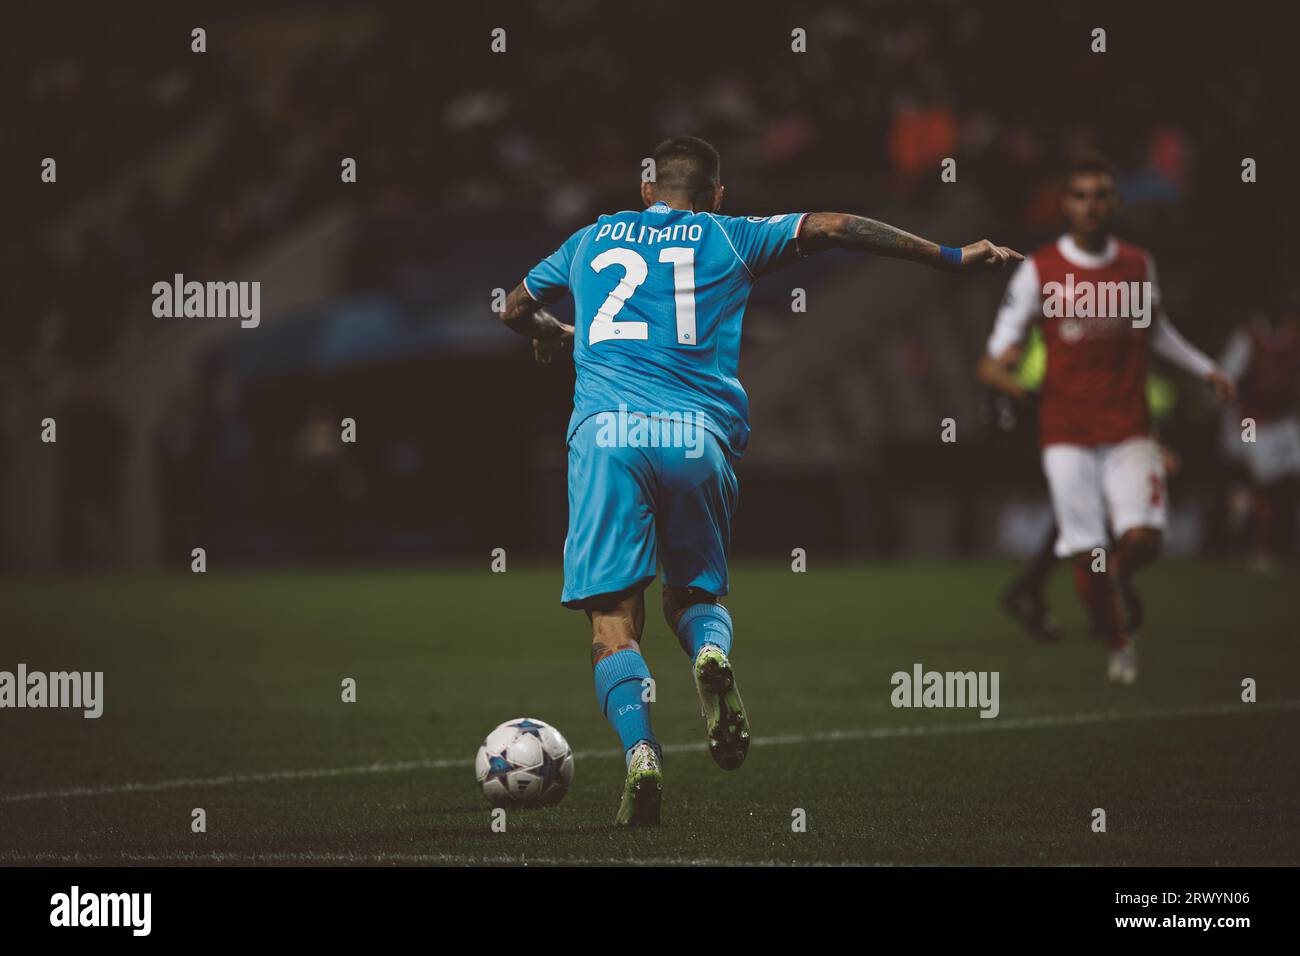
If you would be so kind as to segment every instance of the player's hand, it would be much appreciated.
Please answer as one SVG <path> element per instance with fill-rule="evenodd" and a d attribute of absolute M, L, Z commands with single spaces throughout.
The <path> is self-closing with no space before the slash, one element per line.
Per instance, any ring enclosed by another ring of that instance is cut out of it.
<path fill-rule="evenodd" d="M 962 247 L 961 270 L 998 271 L 1013 263 L 1023 261 L 1024 256 L 1008 247 L 996 245 L 987 240 L 981 240 Z"/>
<path fill-rule="evenodd" d="M 980 379 L 987 385 L 1009 396 L 1019 402 L 1025 399 L 1027 392 L 1011 372 L 1020 362 L 1023 357 L 1023 347 L 1017 344 L 1010 345 L 997 357 L 986 356 L 982 357 L 977 371 Z"/>
<path fill-rule="evenodd" d="M 1236 400 L 1237 390 L 1233 379 L 1220 369 L 1216 368 L 1207 375 L 1207 380 L 1213 389 L 1218 399 L 1225 404 L 1230 404 Z"/>
<path fill-rule="evenodd" d="M 539 364 L 550 364 L 555 354 L 562 352 L 567 347 L 571 345 L 574 335 L 574 327 L 557 321 L 558 334 L 541 338 L 533 338 L 534 357 Z"/>
<path fill-rule="evenodd" d="M 1173 449 L 1164 445 L 1159 445 L 1159 451 L 1163 466 L 1167 477 L 1172 478 L 1181 470 L 1182 464 L 1182 460 L 1179 454 Z"/>
<path fill-rule="evenodd" d="M 996 361 L 1005 368 L 1009 369 L 1015 367 L 1022 361 L 1024 354 L 1024 347 L 1019 344 L 1013 344 L 1004 349 L 1001 354 L 996 357 Z"/>

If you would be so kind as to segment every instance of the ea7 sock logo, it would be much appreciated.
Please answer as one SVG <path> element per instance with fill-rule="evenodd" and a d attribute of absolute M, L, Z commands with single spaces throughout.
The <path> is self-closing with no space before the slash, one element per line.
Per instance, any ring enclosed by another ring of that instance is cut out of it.
<path fill-rule="evenodd" d="M 56 893 L 51 898 L 50 924 L 54 927 L 130 927 L 134 936 L 149 936 L 151 929 L 151 893 L 81 893 L 78 886 L 73 885 L 69 893 Z"/>
<path fill-rule="evenodd" d="M 999 692 L 1000 672 L 951 672 L 923 671 L 922 664 L 916 663 L 911 674 L 900 670 L 891 676 L 891 705 L 896 708 L 922 707 L 927 708 L 980 708 L 980 718 L 995 718 L 1000 711 Z"/>

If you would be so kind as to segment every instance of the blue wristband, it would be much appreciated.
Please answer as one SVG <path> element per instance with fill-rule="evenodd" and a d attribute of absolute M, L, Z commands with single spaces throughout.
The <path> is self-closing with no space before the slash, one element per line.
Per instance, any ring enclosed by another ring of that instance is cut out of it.
<path fill-rule="evenodd" d="M 962 262 L 962 249 L 959 247 L 950 247 L 940 245 L 940 251 L 941 259 L 944 263 L 955 266 L 960 266 Z"/>

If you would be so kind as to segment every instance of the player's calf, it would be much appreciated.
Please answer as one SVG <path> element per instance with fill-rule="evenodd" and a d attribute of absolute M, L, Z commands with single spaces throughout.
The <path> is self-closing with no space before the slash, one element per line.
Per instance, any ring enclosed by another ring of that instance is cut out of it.
<path fill-rule="evenodd" d="M 706 604 L 721 607 L 717 596 L 700 588 L 664 585 L 662 596 L 663 613 L 666 621 L 675 634 L 678 633 L 678 627 L 684 612 L 697 605 Z M 683 648 L 690 654 L 689 648 L 683 643 Z"/>
<path fill-rule="evenodd" d="M 599 596 L 588 600 L 585 609 L 592 626 L 592 667 L 616 652 L 629 649 L 639 652 L 639 642 L 643 631 L 645 610 L 643 590 L 633 593 L 623 593 Z"/>
<path fill-rule="evenodd" d="M 1119 591 L 1116 585 L 1116 576 L 1106 567 L 1096 567 L 1091 553 L 1077 555 L 1074 561 L 1074 577 L 1077 593 L 1088 617 L 1093 635 L 1104 641 L 1112 648 L 1123 647 L 1127 642 L 1127 632 L 1124 624 Z"/>
<path fill-rule="evenodd" d="M 1104 640 L 1108 647 L 1107 675 L 1110 680 L 1127 684 L 1134 683 L 1137 675 L 1136 651 L 1125 621 L 1121 591 L 1118 585 L 1118 575 L 1104 566 L 1096 567 L 1090 553 L 1077 556 L 1075 560 L 1075 579 L 1076 587 L 1091 623 L 1094 636 Z"/>
<path fill-rule="evenodd" d="M 1163 538 L 1162 532 L 1156 528 L 1144 527 L 1130 528 L 1122 534 L 1117 545 L 1117 561 L 1120 574 L 1126 577 L 1155 561 L 1161 550 Z"/>
<path fill-rule="evenodd" d="M 651 727 L 650 712 L 652 696 L 649 692 L 651 677 L 648 666 L 640 652 L 639 642 L 644 622 L 644 603 L 642 591 L 631 595 L 617 595 L 589 602 L 587 609 L 592 625 L 592 662 L 597 701 L 602 713 L 619 736 L 629 769 L 628 780 L 633 782 L 632 766 L 639 753 L 644 764 L 647 747 L 656 755 L 654 770 L 658 781 L 653 798 L 645 787 L 638 785 L 634 792 L 626 786 L 618 818 L 620 825 L 634 825 L 658 822 L 658 791 L 662 791 L 662 777 L 657 758 L 660 749 Z M 639 811 L 634 815 L 638 822 L 629 824 L 625 817 L 640 799 L 655 800 L 654 814 Z"/>
<path fill-rule="evenodd" d="M 1131 528 L 1122 535 L 1116 545 L 1115 561 L 1117 568 L 1117 581 L 1125 614 L 1125 625 L 1130 641 L 1134 638 L 1144 622 L 1144 610 L 1143 603 L 1133 584 L 1133 576 L 1135 572 L 1153 563 L 1161 551 L 1163 535 L 1160 530 L 1148 527 Z"/>

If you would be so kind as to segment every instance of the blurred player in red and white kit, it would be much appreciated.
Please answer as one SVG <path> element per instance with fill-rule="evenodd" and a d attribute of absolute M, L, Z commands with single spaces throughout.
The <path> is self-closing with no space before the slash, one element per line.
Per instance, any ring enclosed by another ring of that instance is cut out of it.
<path fill-rule="evenodd" d="M 1251 476 L 1253 491 L 1252 567 L 1258 571 L 1270 571 L 1285 548 L 1284 542 L 1294 527 L 1300 479 L 1300 419 L 1297 415 L 1297 403 L 1300 398 L 1300 325 L 1295 314 L 1300 311 L 1292 303 L 1280 318 L 1258 316 L 1234 332 L 1221 359 L 1222 368 L 1238 383 L 1240 403 L 1233 428 L 1247 435 L 1246 418 L 1254 422 L 1254 441 L 1241 440 L 1239 454 Z"/>
<path fill-rule="evenodd" d="M 1124 683 L 1136 681 L 1136 656 L 1128 622 L 1142 619 L 1131 575 L 1157 557 L 1166 525 L 1165 468 L 1159 446 L 1152 435 L 1146 395 L 1148 348 L 1213 387 L 1222 400 L 1234 396 L 1234 381 L 1176 331 L 1163 311 L 1153 260 L 1145 250 L 1117 239 L 1110 230 L 1118 205 L 1114 171 L 1104 159 L 1085 157 L 1067 170 L 1062 207 L 1069 231 L 1027 258 L 1012 277 L 978 373 L 985 383 L 1005 390 L 1030 325 L 1039 322 L 1047 349 L 1047 364 L 1041 392 L 1039 436 L 1043 463 L 1058 528 L 1056 555 L 1074 562 L 1076 586 L 1094 632 L 1108 644 L 1108 678 Z M 1103 563 L 1095 560 L 1094 552 L 1114 541 Z"/>

